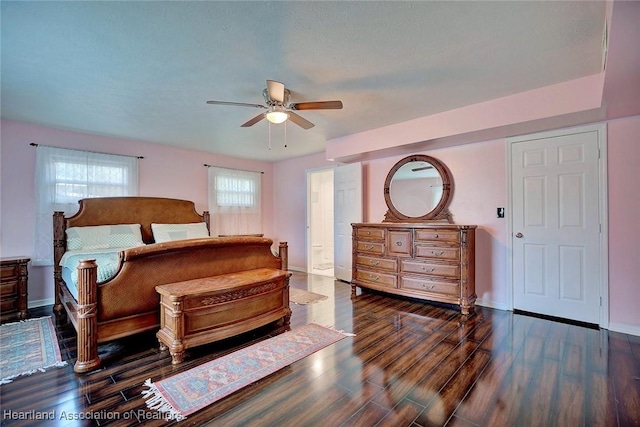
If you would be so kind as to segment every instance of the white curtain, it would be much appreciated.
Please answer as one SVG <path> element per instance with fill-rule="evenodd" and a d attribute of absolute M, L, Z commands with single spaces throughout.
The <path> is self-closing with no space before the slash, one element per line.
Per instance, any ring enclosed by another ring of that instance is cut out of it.
<path fill-rule="evenodd" d="M 262 234 L 261 199 L 261 173 L 209 166 L 208 170 L 209 202 L 209 208 L 211 219 L 211 236 L 224 235 L 253 234 Z"/>
<path fill-rule="evenodd" d="M 36 149 L 36 173 L 35 182 L 36 204 L 36 220 L 34 265 L 53 265 L 53 235 L 52 216 L 55 211 L 63 211 L 67 217 L 77 212 L 79 200 L 85 198 L 115 196 L 132 196 L 138 194 L 138 157 L 106 154 L 59 148 L 39 145 Z"/>

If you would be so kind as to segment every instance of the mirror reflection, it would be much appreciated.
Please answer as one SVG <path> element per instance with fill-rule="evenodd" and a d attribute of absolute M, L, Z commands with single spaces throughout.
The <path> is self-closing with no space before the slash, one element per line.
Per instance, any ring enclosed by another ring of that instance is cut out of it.
<path fill-rule="evenodd" d="M 389 195 L 394 207 L 401 213 L 408 217 L 421 217 L 432 211 L 438 204 L 442 198 L 443 190 L 443 181 L 441 176 L 437 169 L 430 163 L 425 161 L 412 161 L 403 165 L 394 173 L 389 186 Z"/>
<path fill-rule="evenodd" d="M 403 158 L 394 165 L 387 175 L 384 186 L 384 196 L 388 209 L 383 222 L 445 222 L 452 223 L 452 216 L 448 208 L 452 195 L 452 187 L 453 183 L 451 175 L 446 166 L 436 158 L 425 155 L 416 154 Z"/>

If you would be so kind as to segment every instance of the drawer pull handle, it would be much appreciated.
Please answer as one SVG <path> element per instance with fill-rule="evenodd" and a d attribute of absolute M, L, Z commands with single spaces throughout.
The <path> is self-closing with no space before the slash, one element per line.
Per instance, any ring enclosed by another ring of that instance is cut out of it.
<path fill-rule="evenodd" d="M 440 252 L 432 251 L 431 250 L 432 255 L 436 256 L 440 256 L 444 254 L 444 251 L 438 251 Z"/>
<path fill-rule="evenodd" d="M 366 232 L 367 235 L 371 235 L 371 232 L 369 231 Z"/>
<path fill-rule="evenodd" d="M 366 245 L 363 247 L 367 250 L 369 250 L 373 249 L 373 245 Z"/>
<path fill-rule="evenodd" d="M 379 280 L 379 276 L 374 276 L 371 274 L 370 273 L 369 278 L 372 280 L 377 281 Z"/>
<path fill-rule="evenodd" d="M 435 268 L 426 269 L 428 268 L 426 267 L 422 267 L 422 270 L 426 272 L 434 272 L 435 270 Z"/>
<path fill-rule="evenodd" d="M 402 246 L 402 242 L 401 241 L 397 241 L 394 243 L 398 246 Z"/>
<path fill-rule="evenodd" d="M 439 238 L 439 236 L 440 235 L 436 234 L 435 233 L 434 238 Z"/>
<path fill-rule="evenodd" d="M 369 260 L 370 265 L 374 265 L 375 266 L 379 265 L 379 261 Z"/>
<path fill-rule="evenodd" d="M 425 283 L 423 283 L 422 286 L 424 289 L 433 290 L 435 287 L 435 285 L 433 284 L 428 285 Z"/>

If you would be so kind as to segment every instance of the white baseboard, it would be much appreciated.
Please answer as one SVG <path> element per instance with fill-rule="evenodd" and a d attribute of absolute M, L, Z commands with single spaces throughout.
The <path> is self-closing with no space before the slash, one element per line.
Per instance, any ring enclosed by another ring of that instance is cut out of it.
<path fill-rule="evenodd" d="M 477 299 L 475 303 L 477 305 L 490 308 L 506 311 L 509 311 L 510 309 L 506 304 L 488 300 L 478 299 Z"/>
<path fill-rule="evenodd" d="M 640 327 L 632 325 L 622 324 L 610 322 L 608 330 L 612 331 L 636 336 L 640 336 Z"/>
<path fill-rule="evenodd" d="M 288 270 L 293 271 L 303 272 L 305 273 L 307 272 L 306 268 L 302 267 L 289 265 L 288 268 Z"/>

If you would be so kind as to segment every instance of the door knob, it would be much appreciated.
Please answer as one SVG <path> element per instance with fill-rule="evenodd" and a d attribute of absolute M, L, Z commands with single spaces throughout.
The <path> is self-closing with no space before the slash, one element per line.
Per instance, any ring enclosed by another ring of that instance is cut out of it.
<path fill-rule="evenodd" d="M 515 236 L 517 238 L 521 238 L 525 236 L 520 232 L 516 233 Z"/>

